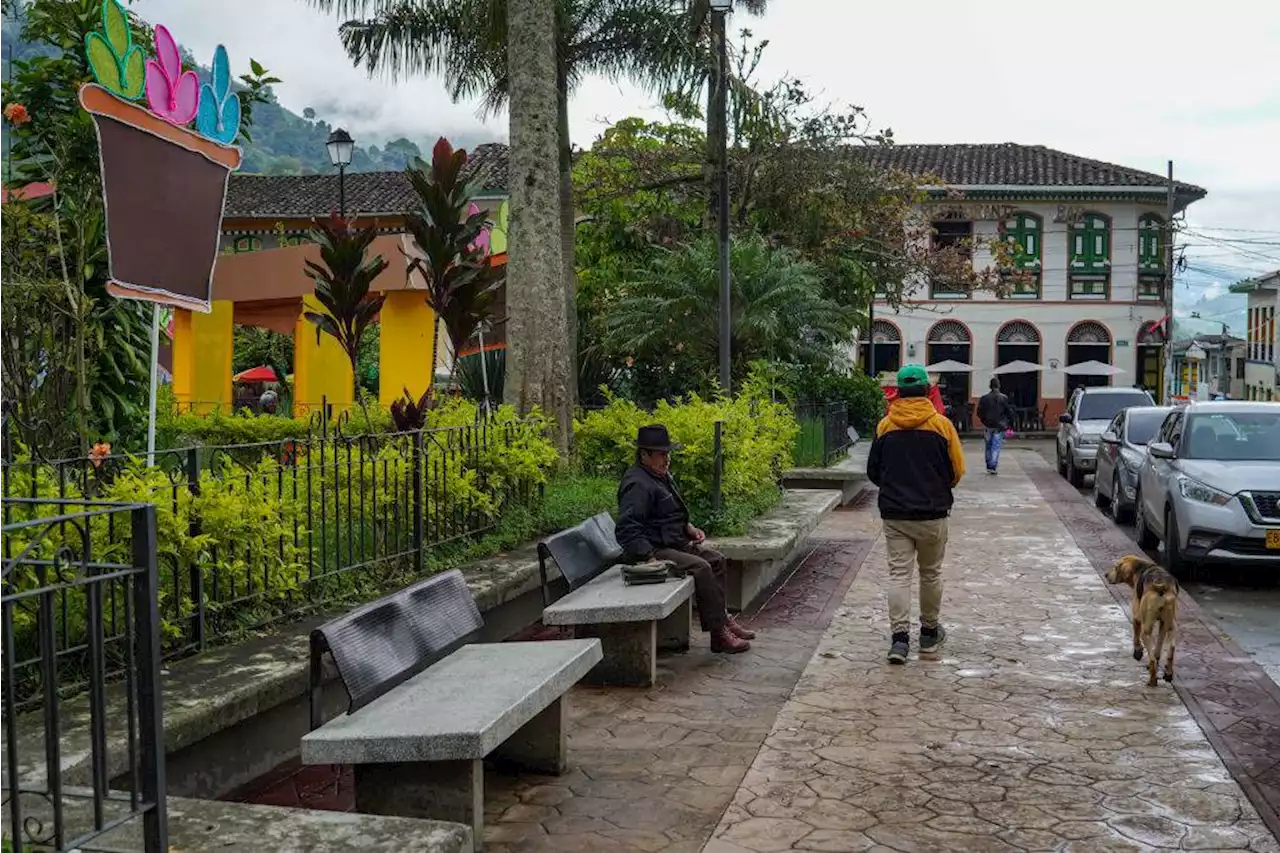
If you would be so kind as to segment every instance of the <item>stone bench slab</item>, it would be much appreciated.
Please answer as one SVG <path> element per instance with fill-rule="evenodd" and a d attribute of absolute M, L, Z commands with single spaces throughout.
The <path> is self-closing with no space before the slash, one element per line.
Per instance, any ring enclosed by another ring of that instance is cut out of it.
<path fill-rule="evenodd" d="M 661 584 L 628 586 L 624 584 L 620 568 L 615 566 L 578 589 L 564 596 L 543 610 L 543 623 L 549 625 L 590 625 L 594 624 L 659 621 L 669 616 L 693 594 L 693 578 L 671 579 Z"/>
<path fill-rule="evenodd" d="M 301 738 L 301 756 L 305 764 L 351 764 L 473 760 L 486 756 L 564 694 L 603 658 L 599 640 L 560 641 L 467 645 L 356 712 L 341 716 Z"/>

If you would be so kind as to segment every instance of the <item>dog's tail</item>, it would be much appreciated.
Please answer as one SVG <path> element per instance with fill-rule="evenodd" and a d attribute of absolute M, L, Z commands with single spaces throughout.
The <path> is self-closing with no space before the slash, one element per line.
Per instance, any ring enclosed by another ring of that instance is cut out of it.
<path fill-rule="evenodd" d="M 1154 592 L 1163 597 L 1171 594 L 1176 597 L 1179 593 L 1179 588 L 1176 583 L 1165 579 L 1157 579 L 1150 582 L 1150 589 Z"/>

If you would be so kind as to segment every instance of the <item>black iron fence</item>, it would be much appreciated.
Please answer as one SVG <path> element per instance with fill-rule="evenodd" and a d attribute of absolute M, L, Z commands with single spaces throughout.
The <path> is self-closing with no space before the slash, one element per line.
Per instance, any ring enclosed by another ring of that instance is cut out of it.
<path fill-rule="evenodd" d="M 848 434 L 849 420 L 849 406 L 843 402 L 804 402 L 796 407 L 796 417 L 800 427 L 800 433 L 796 444 L 795 462 L 796 466 L 826 466 L 836 461 L 852 444 Z"/>
<path fill-rule="evenodd" d="M 475 537 L 495 527 L 503 509 L 534 499 L 551 447 L 543 438 L 541 422 L 482 420 L 460 426 L 400 433 L 349 436 L 328 430 L 300 438 L 254 444 L 197 447 L 157 452 L 151 469 L 140 459 L 114 455 L 48 462 L 12 462 L 3 467 L 4 496 L 154 502 L 158 527 L 159 602 L 164 657 L 182 655 L 278 621 L 297 618 L 324 606 L 375 596 L 391 584 L 422 573 L 430 550 Z M 71 619 L 71 634 L 86 629 Z M 20 630 L 18 641 L 36 642 Z"/>
<path fill-rule="evenodd" d="M 155 507 L 148 505 L 73 500 L 6 498 L 3 502 L 3 579 L 0 583 L 4 653 L 3 669 L 5 760 L 4 811 L 8 820 L 6 848 L 75 850 L 105 832 L 129 821 L 141 821 L 146 852 L 166 850 L 162 705 L 160 689 L 160 630 Z M 64 787 L 64 764 L 79 764 L 84 751 L 79 739 L 65 747 L 63 722 L 88 717 L 88 792 Z M 124 780 L 108 789 L 115 776 Z"/>

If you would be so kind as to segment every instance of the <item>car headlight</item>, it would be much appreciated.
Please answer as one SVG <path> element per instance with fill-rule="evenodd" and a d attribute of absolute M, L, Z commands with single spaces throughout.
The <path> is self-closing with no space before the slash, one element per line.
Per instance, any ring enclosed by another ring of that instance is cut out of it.
<path fill-rule="evenodd" d="M 1082 435 L 1078 439 L 1078 444 L 1081 446 L 1096 446 L 1099 442 L 1098 436 Z"/>
<path fill-rule="evenodd" d="M 1191 500 L 1217 506 L 1224 506 L 1232 500 L 1233 496 L 1209 486 L 1199 481 L 1183 475 L 1178 477 L 1179 488 L 1182 495 Z"/>

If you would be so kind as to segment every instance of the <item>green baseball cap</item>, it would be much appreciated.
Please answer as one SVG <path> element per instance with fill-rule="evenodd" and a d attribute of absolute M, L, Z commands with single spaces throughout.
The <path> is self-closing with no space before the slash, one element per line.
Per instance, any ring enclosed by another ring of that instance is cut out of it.
<path fill-rule="evenodd" d="M 927 387 L 930 383 L 926 369 L 922 366 L 917 364 L 910 364 L 902 367 L 897 374 L 897 386 L 903 388 Z"/>

